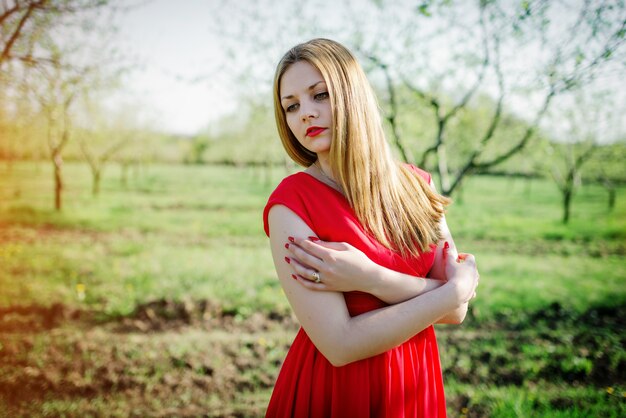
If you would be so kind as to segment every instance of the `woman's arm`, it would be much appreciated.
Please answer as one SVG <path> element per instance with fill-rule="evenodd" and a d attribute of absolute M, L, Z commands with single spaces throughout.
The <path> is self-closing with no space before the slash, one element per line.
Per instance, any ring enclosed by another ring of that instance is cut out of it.
<path fill-rule="evenodd" d="M 442 280 L 446 280 L 445 261 L 445 253 L 441 250 L 443 249 L 442 242 L 447 243 L 452 251 L 449 251 L 448 254 L 457 254 L 458 252 L 446 220 L 445 216 L 442 216 L 440 223 L 440 228 L 442 236 L 442 240 L 436 249 L 435 258 L 433 265 L 427 276 L 433 278 L 437 278 Z M 458 324 L 462 323 L 466 315 L 468 307 L 468 303 L 465 303 L 437 321 L 438 324 Z M 431 178 L 430 186 L 436 193 L 436 188 Z"/>
<path fill-rule="evenodd" d="M 286 245 L 289 261 L 299 283 L 310 290 L 343 292 L 354 291 L 362 291 L 373 295 L 389 304 L 396 304 L 413 298 L 442 286 L 446 282 L 444 250 L 441 244 L 435 249 L 436 253 L 434 266 L 429 275 L 438 279 L 426 279 L 398 272 L 376 264 L 359 250 L 346 243 L 324 242 L 312 236 L 305 239 L 294 237 Z M 435 322 L 442 324 L 460 324 L 464 319 L 467 309 L 467 303 Z M 318 271 L 323 281 L 315 284 L 312 273 Z M 452 240 L 444 220 L 442 222 L 447 232 L 444 237 Z M 452 255 L 457 253 L 453 243 L 449 251 Z"/>
<path fill-rule="evenodd" d="M 477 278 L 474 258 L 470 256 L 462 263 L 448 260 L 449 281 L 442 286 L 425 294 L 401 303 L 369 312 L 355 317 L 350 317 L 342 294 L 338 292 L 324 292 L 312 291 L 292 279 L 292 269 L 285 259 L 289 254 L 285 246 L 289 236 L 298 237 L 314 236 L 313 231 L 293 212 L 283 205 L 274 205 L 269 213 L 270 241 L 275 266 L 284 291 L 299 321 L 315 345 L 333 365 L 339 366 L 379 354 L 399 345 L 469 300 L 476 286 Z"/>
<path fill-rule="evenodd" d="M 347 243 L 320 241 L 315 235 L 306 239 L 294 237 L 291 242 L 285 242 L 290 254 L 289 258 L 298 281 L 304 286 L 312 290 L 345 292 L 354 291 L 362 291 L 373 295 L 391 305 L 402 302 L 440 287 L 446 281 L 445 262 L 443 255 L 443 244 L 449 245 L 450 253 L 456 253 L 457 251 L 444 215 L 440 222 L 442 239 L 434 250 L 435 256 L 433 265 L 426 278 L 414 276 L 395 271 L 376 264 L 360 251 Z M 464 317 L 466 307 L 439 321 L 443 323 L 461 323 Z M 324 279 L 322 283 L 316 283 L 311 279 L 314 271 L 320 272 Z M 322 258 L 330 261 L 326 263 L 321 262 Z M 431 180 L 431 188 L 436 188 Z"/>
<path fill-rule="evenodd" d="M 302 285 L 312 290 L 341 292 L 360 291 L 371 294 L 389 304 L 399 303 L 435 289 L 444 284 L 445 280 L 440 280 L 421 278 L 395 271 L 375 263 L 371 260 L 360 250 L 347 243 L 341 242 L 330 242 L 320 241 L 315 235 L 307 238 L 289 237 L 286 247 L 289 253 L 288 257 L 297 279 Z M 314 283 L 312 273 L 318 271 L 323 280 L 321 283 Z"/>

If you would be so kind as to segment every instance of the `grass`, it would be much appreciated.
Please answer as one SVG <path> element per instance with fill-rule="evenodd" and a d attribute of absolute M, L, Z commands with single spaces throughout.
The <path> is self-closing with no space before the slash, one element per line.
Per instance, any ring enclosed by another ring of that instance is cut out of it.
<path fill-rule="evenodd" d="M 534 384 L 520 387 L 511 385 L 507 386 L 469 385 L 452 383 L 447 385 L 447 396 L 453 396 L 459 394 L 472 400 L 466 404 L 448 412 L 452 415 L 474 417 L 489 416 L 495 418 L 543 417 L 548 418 L 559 417 L 566 418 L 609 417 L 614 418 L 623 417 L 626 412 L 626 405 L 623 388 L 574 386 L 564 385 L 560 383 L 553 384 L 543 382 L 539 384 Z"/>
<path fill-rule="evenodd" d="M 12 283 L 0 296 L 0 304 L 9 305 L 19 300 L 23 303 L 40 303 L 51 298 L 69 304 L 77 304 L 76 284 L 84 283 L 87 298 L 82 303 L 110 314 L 127 314 L 139 303 L 165 296 L 180 298 L 190 294 L 223 301 L 232 306 L 249 303 L 254 307 L 286 306 L 273 278 L 274 271 L 262 225 L 260 209 L 269 192 L 268 188 L 255 184 L 253 173 L 235 169 L 188 167 L 164 167 L 147 169 L 129 190 L 122 189 L 113 178 L 106 178 L 101 196 L 95 199 L 89 194 L 89 177 L 84 167 L 68 165 L 67 170 L 67 205 L 60 214 L 47 209 L 51 202 L 36 198 L 47 194 L 45 170 L 40 169 L 38 192 L 30 178 L 37 174 L 36 167 L 29 173 L 25 166 L 17 165 L 1 193 L 3 205 L 0 220 L 6 223 L 6 233 L 21 238 L 0 245 L 0 256 L 12 259 L 0 278 Z M 19 198 L 7 199 L 19 189 Z"/>
<path fill-rule="evenodd" d="M 119 392 L 49 396 L 32 405 L 31 414 L 80 416 L 108 411 L 112 416 L 166 411 L 183 415 L 185 402 L 173 402 L 202 394 L 191 384 L 178 394 L 166 384 L 170 379 L 198 379 L 215 384 L 220 379 L 232 396 L 205 388 L 203 402 L 190 401 L 189 415 L 212 411 L 210 416 L 257 415 L 262 412 L 292 331 L 277 334 L 262 327 L 243 328 L 256 314 L 285 315 L 290 311 L 275 274 L 262 224 L 262 208 L 275 185 L 287 174 L 283 169 L 206 166 L 149 165 L 137 168 L 125 187 L 113 166 L 105 173 L 100 197 L 91 196 L 89 172 L 84 164 L 65 164 L 64 210 L 52 211 L 51 169 L 47 164 L 26 162 L 0 167 L 0 308 L 60 303 L 72 309 L 94 313 L 102 333 L 89 336 L 103 345 L 102 358 L 128 366 L 113 371 L 131 383 L 129 400 Z M 626 302 L 626 189 L 619 189 L 615 210 L 607 211 L 605 191 L 597 185 L 584 185 L 574 198 L 571 223 L 562 225 L 559 193 L 549 181 L 477 177 L 469 178 L 446 217 L 460 250 L 476 254 L 481 274 L 481 284 L 469 318 L 462 327 L 438 327 L 451 416 L 619 416 L 625 414 L 624 379 L 618 377 L 626 362 L 620 328 L 601 312 L 622 312 Z M 109 328 L 110 321 L 134 324 L 136 310 L 158 300 L 207 301 L 232 317 L 234 336 L 219 327 L 204 332 L 193 326 L 175 336 L 160 333 L 123 335 Z M 24 362 L 45 371 L 45 361 L 64 363 L 74 352 L 77 330 L 60 329 L 57 334 L 35 334 Z M 88 386 L 106 371 L 94 356 L 82 350 L 79 385 Z M 186 370 L 184 364 L 211 362 L 235 373 L 205 377 L 196 366 Z M 0 333 L 0 357 L 4 347 L 21 347 L 23 337 Z M 220 345 L 223 354 L 205 360 L 206 340 Z M 0 382 L 8 376 L 23 379 L 22 371 L 0 366 Z M 597 382 L 598 367 L 606 367 L 610 382 Z M 572 338 L 579 342 L 582 353 L 571 349 Z M 264 348 L 260 354 L 250 348 L 250 341 Z M 63 355 L 50 354 L 50 347 L 56 347 Z M 125 348 L 116 354 L 110 344 Z M 594 322 L 594 310 L 598 310 L 601 320 Z M 552 372 L 556 380 L 545 379 Z"/>
<path fill-rule="evenodd" d="M 19 237 L 0 243 L 0 258 L 6 261 L 0 271 L 0 305 L 39 303 L 52 299 L 68 304 L 84 304 L 112 315 L 128 314 L 137 304 L 168 295 L 179 299 L 188 295 L 219 300 L 231 307 L 244 305 L 254 309 L 288 309 L 277 283 L 262 226 L 261 210 L 272 188 L 285 173 L 275 168 L 271 183 L 261 182 L 257 170 L 228 167 L 178 166 L 146 167 L 126 190 L 112 174 L 104 178 L 102 196 L 91 197 L 89 174 L 85 166 L 69 164 L 66 168 L 66 206 L 60 214 L 52 211 L 48 167 L 37 164 L 16 164 L 11 171 L 0 173 L 5 180 L 0 189 L 0 219 L 8 236 Z M 618 198 L 618 206 L 612 214 L 600 203 L 603 190 L 593 186 L 583 188 L 574 203 L 573 219 L 569 226 L 559 222 L 559 198 L 550 182 L 534 180 L 528 193 L 527 180 L 477 177 L 466 182 L 461 199 L 449 209 L 448 223 L 461 250 L 476 253 L 481 270 L 481 296 L 474 305 L 485 315 L 505 309 L 539 308 L 555 301 L 566 301 L 582 309 L 588 304 L 611 297 L 617 303 L 623 303 L 626 268 L 622 261 L 626 239 L 626 206 L 623 198 Z M 80 302 L 76 289 L 78 283 L 85 284 L 86 298 Z"/>

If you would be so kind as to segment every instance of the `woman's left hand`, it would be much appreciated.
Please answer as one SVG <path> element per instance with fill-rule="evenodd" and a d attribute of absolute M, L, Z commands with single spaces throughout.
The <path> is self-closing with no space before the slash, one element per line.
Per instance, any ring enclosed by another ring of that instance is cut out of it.
<path fill-rule="evenodd" d="M 435 254 L 433 264 L 427 276 L 429 278 L 437 280 L 444 282 L 447 281 L 446 270 L 446 257 L 448 252 L 452 252 L 456 253 L 456 249 L 453 244 L 451 249 L 447 241 L 443 242 L 442 240 L 439 245 L 432 250 Z"/>
<path fill-rule="evenodd" d="M 368 291 L 373 283 L 368 283 L 372 275 L 372 270 L 378 266 L 361 251 L 346 242 L 328 242 L 322 241 L 315 237 L 305 239 L 289 237 L 290 241 L 285 245 L 290 255 L 286 258 L 294 271 L 293 277 L 306 287 L 315 290 L 320 290 L 342 292 L 357 291 Z M 316 283 L 316 278 L 320 279 Z"/>

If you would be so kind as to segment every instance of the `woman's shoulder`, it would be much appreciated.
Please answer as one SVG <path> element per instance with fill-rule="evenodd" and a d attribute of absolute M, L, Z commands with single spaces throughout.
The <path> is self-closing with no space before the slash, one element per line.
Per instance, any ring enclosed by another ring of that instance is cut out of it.
<path fill-rule="evenodd" d="M 293 195 L 294 191 L 296 193 L 300 192 L 307 187 L 308 183 L 308 179 L 309 175 L 301 171 L 300 171 L 283 178 L 273 191 L 268 200 L 270 200 L 274 197 L 278 195 Z"/>
<path fill-rule="evenodd" d="M 297 214 L 305 221 L 309 221 L 309 212 L 307 206 L 307 201 L 311 195 L 309 191 L 311 185 L 309 180 L 310 176 L 303 172 L 298 172 L 284 178 L 276 187 L 269 197 L 263 212 L 264 228 L 265 232 L 269 237 L 269 230 L 268 217 L 270 209 L 276 205 L 284 205 Z"/>
<path fill-rule="evenodd" d="M 432 177 L 430 173 L 412 164 L 408 163 L 403 163 L 404 166 L 407 167 L 412 171 L 417 174 L 421 177 L 428 183 L 430 183 Z"/>

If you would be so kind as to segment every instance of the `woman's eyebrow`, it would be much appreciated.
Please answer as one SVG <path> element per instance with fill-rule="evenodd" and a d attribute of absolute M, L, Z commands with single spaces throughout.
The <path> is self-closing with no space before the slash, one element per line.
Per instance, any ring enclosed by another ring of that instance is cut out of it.
<path fill-rule="evenodd" d="M 311 90 L 315 88 L 318 84 L 323 83 L 324 83 L 324 80 L 320 80 L 308 87 L 308 90 Z M 291 95 L 287 95 L 289 96 L 283 96 L 280 100 L 291 99 L 295 96 Z"/>

